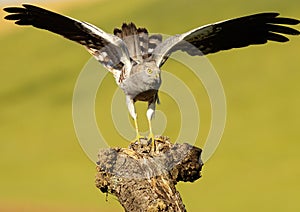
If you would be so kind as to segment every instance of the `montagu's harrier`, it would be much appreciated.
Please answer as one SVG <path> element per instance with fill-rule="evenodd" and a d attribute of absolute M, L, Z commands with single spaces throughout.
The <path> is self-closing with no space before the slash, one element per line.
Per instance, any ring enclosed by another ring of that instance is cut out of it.
<path fill-rule="evenodd" d="M 278 13 L 271 12 L 252 15 L 224 21 L 199 27 L 185 33 L 172 36 L 163 41 L 161 35 L 157 34 L 149 36 L 146 28 L 138 28 L 132 23 L 126 24 L 125 22 L 120 29 L 115 28 L 113 34 L 107 33 L 91 24 L 58 14 L 39 7 L 23 3 L 23 7 L 8 7 L 3 9 L 10 14 L 4 18 L 8 20 L 15 20 L 17 25 L 31 25 L 37 28 L 44 29 L 63 36 L 82 45 L 109 71 L 113 73 L 117 84 L 124 92 L 126 96 L 126 101 L 130 115 L 134 119 L 137 137 L 134 141 L 138 141 L 141 137 L 139 133 L 134 103 L 137 101 L 144 101 L 148 102 L 147 117 L 149 124 L 150 135 L 148 137 L 154 146 L 154 137 L 151 126 L 151 120 L 154 114 L 156 105 L 159 101 L 158 95 L 158 91 L 161 84 L 161 67 L 168 58 L 172 52 L 180 50 L 185 52 L 190 55 L 204 55 L 233 48 L 239 48 L 256 44 L 263 44 L 268 41 L 283 42 L 289 41 L 285 35 L 299 35 L 299 31 L 287 26 L 299 24 L 299 20 L 290 18 L 280 17 Z"/>

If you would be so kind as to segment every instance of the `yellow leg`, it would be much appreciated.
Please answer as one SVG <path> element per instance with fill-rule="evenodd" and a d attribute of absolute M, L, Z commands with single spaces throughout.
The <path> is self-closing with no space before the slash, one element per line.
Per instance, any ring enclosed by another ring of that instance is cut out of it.
<path fill-rule="evenodd" d="M 149 130 L 148 140 L 151 140 L 151 150 L 154 151 L 155 151 L 156 147 L 155 146 L 155 140 L 154 135 L 152 131 L 152 129 L 151 120 L 148 120 Z"/>
<path fill-rule="evenodd" d="M 137 141 L 138 143 L 140 140 L 140 139 L 144 138 L 144 137 L 140 135 L 138 128 L 137 119 L 134 119 L 135 126 L 136 132 L 136 137 L 132 142 L 131 140 L 131 144 L 133 144 Z"/>

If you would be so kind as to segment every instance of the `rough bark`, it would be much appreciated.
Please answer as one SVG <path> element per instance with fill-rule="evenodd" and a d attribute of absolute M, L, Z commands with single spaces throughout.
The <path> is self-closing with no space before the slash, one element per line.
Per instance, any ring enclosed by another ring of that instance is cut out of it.
<path fill-rule="evenodd" d="M 96 186 L 104 193 L 109 193 L 117 197 L 120 203 L 126 211 L 147 211 L 151 212 L 162 211 L 186 211 L 180 195 L 175 186 L 179 181 L 192 182 L 200 178 L 201 174 L 200 172 L 203 164 L 200 158 L 201 153 L 201 149 L 192 146 L 188 144 L 171 144 L 168 137 L 160 137 L 155 140 L 156 151 L 151 151 L 151 145 L 145 140 L 141 140 L 140 144 L 136 143 L 127 148 L 113 148 L 100 150 L 98 156 L 96 182 Z"/>

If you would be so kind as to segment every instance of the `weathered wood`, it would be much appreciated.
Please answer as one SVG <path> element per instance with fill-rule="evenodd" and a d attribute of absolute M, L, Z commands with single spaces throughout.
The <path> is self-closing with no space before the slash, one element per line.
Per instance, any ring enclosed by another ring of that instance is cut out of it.
<path fill-rule="evenodd" d="M 162 211 L 186 211 L 180 195 L 175 186 L 179 181 L 192 182 L 200 178 L 201 174 L 200 172 L 203 164 L 200 158 L 201 154 L 201 149 L 192 146 L 188 144 L 171 144 L 168 137 L 161 137 L 155 140 L 156 152 L 151 151 L 151 144 L 148 144 L 146 140 L 142 140 L 140 144 L 131 145 L 128 149 L 124 148 L 101 149 L 98 155 L 96 182 L 96 186 L 104 193 L 109 193 L 116 196 L 126 211 L 147 211 L 151 212 Z"/>

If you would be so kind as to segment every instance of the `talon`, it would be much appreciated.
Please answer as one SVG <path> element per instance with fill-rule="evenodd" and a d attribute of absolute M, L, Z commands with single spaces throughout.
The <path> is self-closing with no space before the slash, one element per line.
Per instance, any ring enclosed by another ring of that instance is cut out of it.
<path fill-rule="evenodd" d="M 140 140 L 140 139 L 144 139 L 145 137 L 141 135 L 138 133 L 137 132 L 136 138 L 131 141 L 130 144 L 131 145 L 135 144 L 137 141 L 139 144 Z"/>
<path fill-rule="evenodd" d="M 154 139 L 157 141 L 159 141 L 163 142 L 165 140 L 160 137 L 159 137 Z"/>

